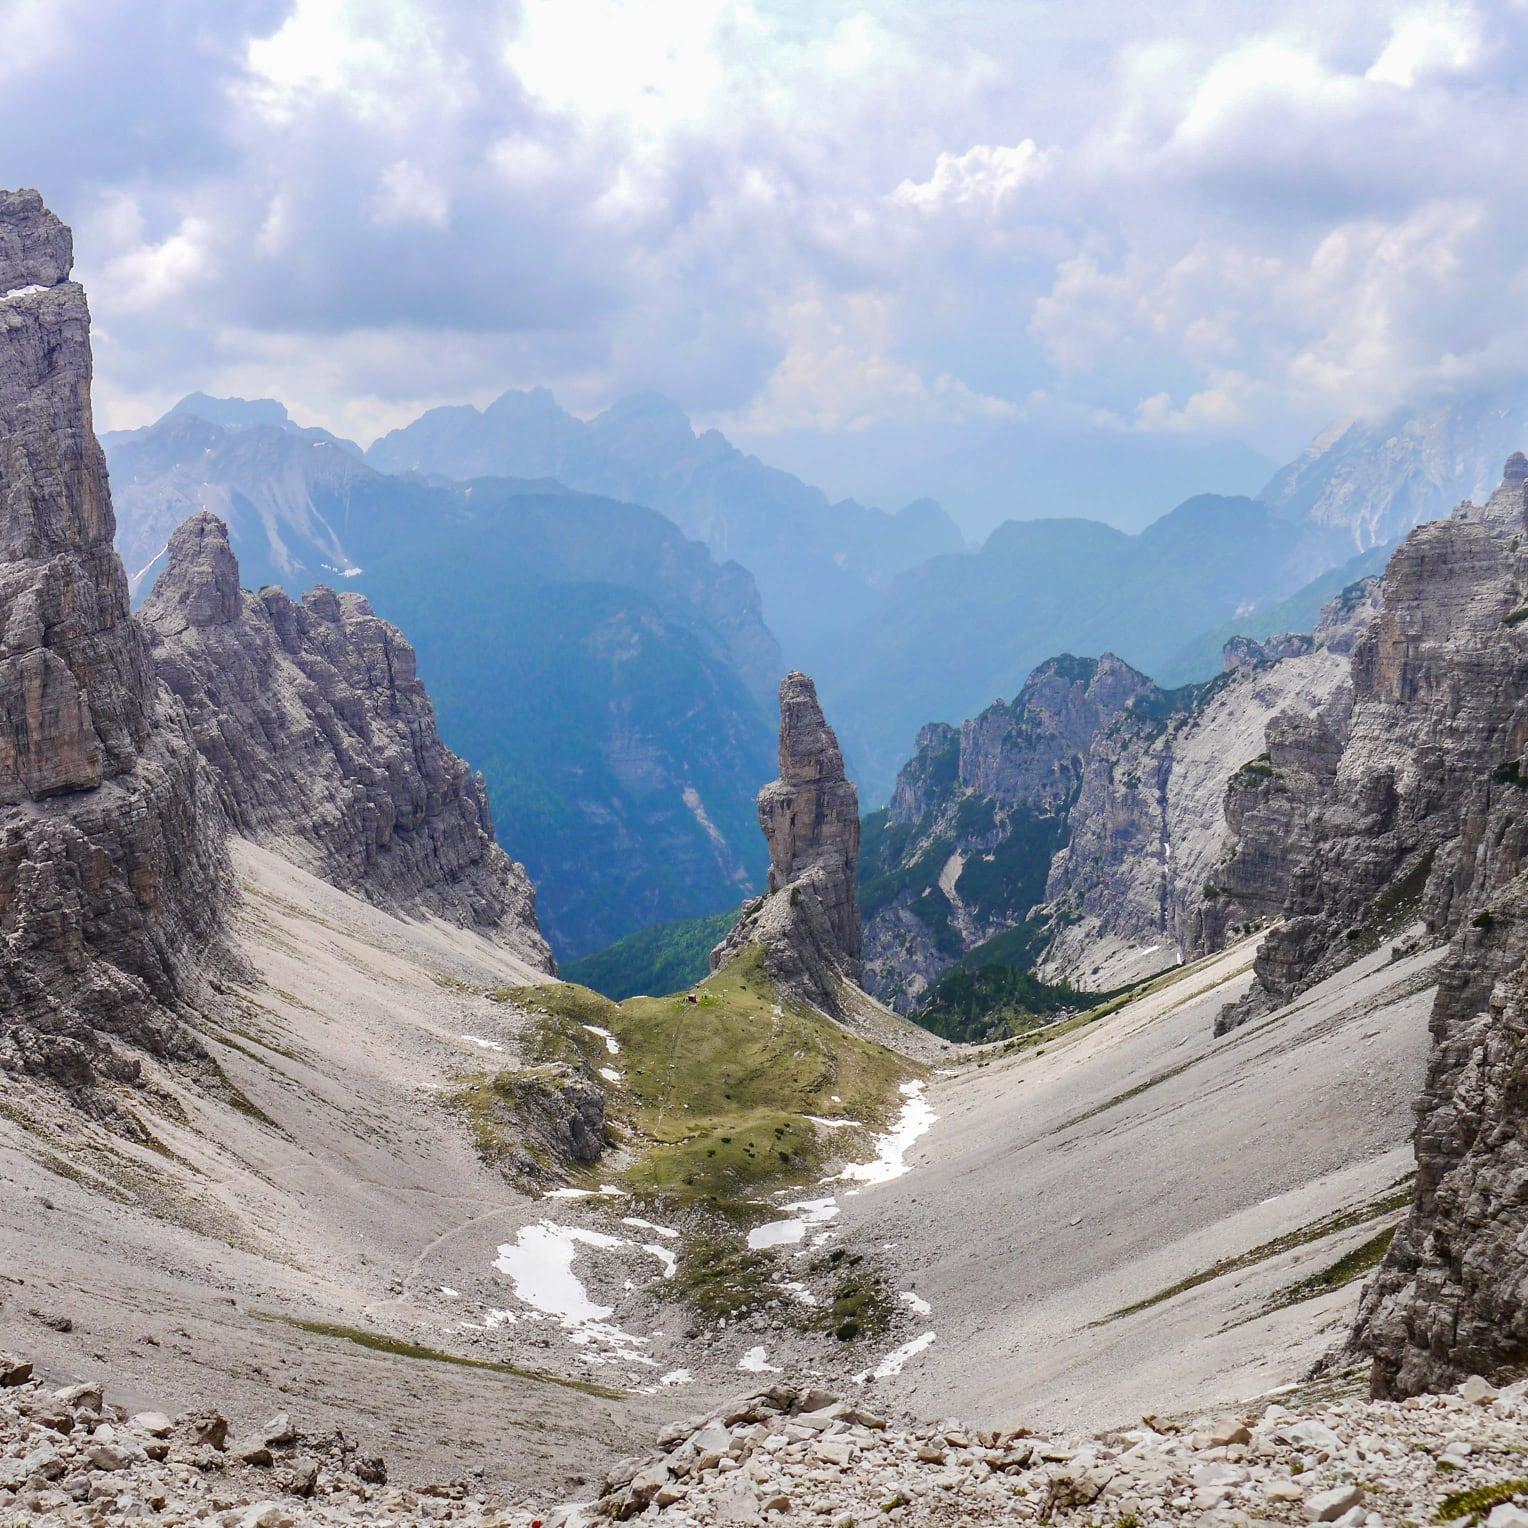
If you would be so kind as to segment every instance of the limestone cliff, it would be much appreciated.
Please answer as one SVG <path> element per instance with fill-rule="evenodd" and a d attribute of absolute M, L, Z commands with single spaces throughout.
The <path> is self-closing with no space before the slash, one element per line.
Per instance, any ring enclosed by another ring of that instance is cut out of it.
<path fill-rule="evenodd" d="M 758 815 L 771 858 L 767 894 L 746 905 L 738 925 L 710 956 L 714 972 L 751 944 L 762 946 L 767 970 L 783 991 L 837 1015 L 843 1008 L 843 983 L 858 983 L 861 976 L 861 934 L 855 889 L 860 837 L 857 791 L 846 775 L 837 737 L 824 716 L 811 678 L 793 670 L 780 683 L 779 778 L 766 785 L 758 796 Z"/>
<path fill-rule="evenodd" d="M 1215 943 L 1262 914 L 1228 900 L 1228 916 L 1206 932 L 1199 923 L 1204 902 L 1217 896 L 1213 867 L 1227 837 L 1227 780 L 1261 771 L 1267 725 L 1280 713 L 1311 718 L 1342 709 L 1352 628 L 1361 598 L 1329 611 L 1316 635 L 1228 643 L 1225 673 L 1212 683 L 1167 692 L 1114 656 L 1054 659 L 1036 669 L 1012 704 L 999 702 L 957 730 L 937 723 L 921 732 L 917 756 L 904 768 L 888 810 L 868 818 L 862 903 L 866 914 L 867 984 L 879 997 L 905 1009 L 916 1005 L 939 976 L 959 962 L 1030 967 L 1049 980 L 1096 991 L 1123 984 L 1186 958 L 1207 937 Z"/>
<path fill-rule="evenodd" d="M 1194 956 L 1211 953 L 1237 934 L 1279 917 L 1289 888 L 1297 829 L 1312 806 L 1329 788 L 1346 738 L 1353 701 L 1348 672 L 1351 651 L 1378 611 L 1379 578 L 1367 578 L 1347 588 L 1324 607 L 1310 650 L 1328 654 L 1327 663 L 1309 666 L 1325 680 L 1266 718 L 1263 752 L 1240 765 L 1226 782 L 1220 808 L 1225 830 L 1186 930 L 1185 953 Z M 1306 665 L 1280 664 L 1277 672 L 1292 676 Z M 1287 650 L 1288 639 L 1276 639 L 1276 650 Z"/>
<path fill-rule="evenodd" d="M 136 1080 L 139 1050 L 166 1057 L 194 1057 L 200 1048 L 176 1015 L 200 996 L 205 966 L 225 958 L 217 937 L 232 888 L 221 811 L 178 704 L 156 677 L 141 631 L 129 616 L 127 581 L 113 545 L 114 520 L 102 457 L 91 422 L 89 318 L 84 291 L 70 279 L 73 239 L 34 192 L 0 193 L 0 1069 L 41 1076 L 103 1112 L 113 1107 L 98 1082 Z"/>
<path fill-rule="evenodd" d="M 1352 718 L 1338 759 L 1331 760 L 1331 739 L 1317 739 L 1307 751 L 1310 779 L 1296 791 L 1302 804 L 1287 830 L 1290 874 L 1282 924 L 1271 932 L 1257 958 L 1255 989 L 1223 1022 L 1229 1025 L 1286 1000 L 1374 943 L 1381 933 L 1410 917 L 1424 917 L 1434 937 L 1449 937 L 1472 913 L 1468 869 L 1459 867 L 1456 850 L 1473 790 L 1492 770 L 1513 756 L 1528 663 L 1524 625 L 1524 486 L 1528 460 L 1517 454 L 1508 462 L 1505 480 L 1485 506 L 1462 505 L 1453 517 L 1420 527 L 1396 550 L 1383 578 L 1379 612 L 1352 650 Z"/>
<path fill-rule="evenodd" d="M 1464 1374 L 1516 1375 L 1528 1357 L 1528 990 L 1528 807 L 1524 791 L 1528 746 L 1528 558 L 1523 549 L 1528 461 L 1515 454 L 1491 499 L 1412 532 L 1386 570 L 1381 615 L 1354 652 L 1355 698 L 1350 736 L 1329 782 L 1301 823 L 1286 924 L 1272 932 L 1258 963 L 1259 988 L 1231 1021 L 1302 988 L 1407 918 L 1422 917 L 1432 936 L 1450 939 L 1431 1016 L 1432 1052 L 1418 1111 L 1416 1201 L 1364 1299 L 1353 1341 L 1372 1356 L 1374 1389 L 1386 1396 L 1448 1386 Z"/>
<path fill-rule="evenodd" d="M 416 673 L 414 650 L 396 629 L 376 616 L 364 596 L 318 587 L 297 603 L 277 587 L 244 593 L 224 522 L 205 511 L 186 521 L 170 538 L 167 564 L 141 614 L 159 673 L 185 705 L 198 746 L 213 772 L 229 819 L 238 831 L 272 846 L 339 887 L 405 915 L 431 914 L 490 936 L 541 969 L 552 970 L 550 952 L 538 929 L 530 880 L 496 843 L 483 780 L 439 740 L 431 701 Z"/>

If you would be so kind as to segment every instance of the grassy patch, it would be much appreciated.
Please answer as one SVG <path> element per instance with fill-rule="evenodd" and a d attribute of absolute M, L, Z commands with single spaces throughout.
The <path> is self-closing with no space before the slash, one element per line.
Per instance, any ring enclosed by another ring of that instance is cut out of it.
<path fill-rule="evenodd" d="M 843 1131 L 830 1144 L 805 1115 L 851 1118 L 871 1128 L 885 1124 L 897 1100 L 897 1085 L 911 1070 L 904 1058 L 848 1032 L 811 1010 L 783 1004 L 757 950 L 749 950 L 699 987 L 694 1003 L 685 995 L 631 999 L 619 1005 L 575 985 L 558 983 L 510 995 L 546 1016 L 527 1031 L 529 1047 L 539 1060 L 581 1060 L 593 1067 L 615 1067 L 624 1077 L 610 1104 L 630 1132 L 637 1159 L 622 1174 L 625 1185 L 642 1193 L 692 1201 L 743 1222 L 758 1219 L 756 1201 L 772 1188 L 817 1180 L 831 1151 L 844 1149 Z M 622 1048 L 616 1057 L 589 1024 L 611 1032 Z"/>
<path fill-rule="evenodd" d="M 831 1302 L 818 1315 L 815 1324 L 841 1342 L 848 1343 L 863 1337 L 880 1336 L 891 1325 L 893 1298 L 882 1275 L 859 1254 L 839 1247 L 809 1264 L 811 1272 L 830 1275 L 834 1279 Z"/>
<path fill-rule="evenodd" d="M 624 1393 L 591 1382 L 564 1378 L 544 1372 L 495 1361 L 463 1357 L 381 1334 L 336 1323 L 314 1321 L 282 1315 L 256 1313 L 259 1319 L 284 1323 L 310 1334 L 342 1340 L 378 1353 L 418 1361 L 449 1364 L 458 1367 L 496 1372 L 539 1383 L 549 1384 L 608 1399 L 623 1399 Z"/>
<path fill-rule="evenodd" d="M 1266 1308 L 1270 1312 L 1325 1295 L 1362 1277 L 1379 1265 L 1388 1250 L 1397 1228 L 1391 1225 L 1344 1255 L 1328 1267 L 1289 1286 L 1275 1295 Z"/>
<path fill-rule="evenodd" d="M 1476 1488 L 1447 1496 L 1439 1506 L 1436 1516 L 1438 1522 L 1454 1521 L 1467 1517 L 1477 1520 L 1494 1507 L 1528 1493 L 1528 1479 L 1518 1478 Z"/>
<path fill-rule="evenodd" d="M 706 1319 L 733 1322 L 791 1299 L 777 1288 L 772 1279 L 778 1267 L 773 1256 L 741 1247 L 735 1233 L 687 1238 L 679 1255 L 675 1277 L 655 1286 L 658 1295 L 685 1303 Z"/>
<path fill-rule="evenodd" d="M 1317 1242 L 1346 1229 L 1397 1211 L 1409 1205 L 1415 1192 L 1409 1177 L 1378 1199 L 1326 1217 L 1284 1234 L 1241 1254 L 1220 1261 L 1208 1268 L 1178 1281 L 1141 1300 L 1114 1311 L 1090 1325 L 1100 1326 L 1144 1311 L 1228 1274 L 1246 1269 L 1299 1247 Z"/>

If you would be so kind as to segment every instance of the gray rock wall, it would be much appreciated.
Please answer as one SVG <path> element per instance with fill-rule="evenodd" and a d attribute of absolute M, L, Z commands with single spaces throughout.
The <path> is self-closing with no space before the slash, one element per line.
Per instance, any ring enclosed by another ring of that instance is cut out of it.
<path fill-rule="evenodd" d="M 552 970 L 550 951 L 538 931 L 533 890 L 525 872 L 496 844 L 484 783 L 438 737 L 433 708 L 416 671 L 413 648 L 359 596 L 319 587 L 297 602 L 275 587 L 244 593 L 224 522 L 208 512 L 190 518 L 170 539 L 167 564 L 141 614 L 159 672 L 186 707 L 198 747 L 213 771 L 229 819 L 239 831 L 281 850 L 333 884 L 407 916 L 431 913 L 494 938 L 542 969 Z"/>
<path fill-rule="evenodd" d="M 103 1114 L 114 1110 L 105 1082 L 136 1080 L 141 1051 L 167 1057 L 194 1057 L 201 1049 L 178 1017 L 201 997 L 204 971 L 229 959 L 219 934 L 232 891 L 221 810 L 179 705 L 156 678 L 141 631 L 129 616 L 126 577 L 112 544 L 114 521 L 102 457 L 91 422 L 89 316 L 83 289 L 69 279 L 72 239 L 35 192 L 0 193 L 0 1068 L 46 1079 Z"/>

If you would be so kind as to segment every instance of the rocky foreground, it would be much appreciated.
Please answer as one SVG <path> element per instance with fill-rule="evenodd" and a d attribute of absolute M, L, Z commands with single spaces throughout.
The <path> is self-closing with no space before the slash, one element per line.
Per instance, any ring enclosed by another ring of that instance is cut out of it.
<path fill-rule="evenodd" d="M 211 1523 L 223 1528 L 293 1528 L 299 1524 L 400 1524 L 435 1521 L 495 1528 L 564 1528 L 606 1520 L 691 1525 L 816 1521 L 842 1528 L 882 1521 L 922 1525 L 1030 1521 L 1101 1525 L 1333 1523 L 1352 1528 L 1436 1521 L 1484 1522 L 1490 1528 L 1528 1528 L 1528 1379 L 1499 1391 L 1476 1376 L 1454 1393 L 1389 1402 L 1352 1400 L 1297 1412 L 1279 1405 L 1182 1424 L 1149 1416 L 1134 1428 L 1090 1439 L 1044 1436 L 1022 1427 L 996 1432 L 890 1419 L 867 1402 L 778 1385 L 661 1433 L 658 1453 L 616 1465 L 593 1503 L 534 1509 L 473 1495 L 467 1483 L 389 1486 L 384 1460 L 362 1456 L 340 1432 L 306 1433 L 283 1413 L 237 1437 L 213 1410 L 172 1417 L 111 1406 L 96 1383 L 49 1389 L 22 1359 L 0 1354 L 0 1524 Z"/>

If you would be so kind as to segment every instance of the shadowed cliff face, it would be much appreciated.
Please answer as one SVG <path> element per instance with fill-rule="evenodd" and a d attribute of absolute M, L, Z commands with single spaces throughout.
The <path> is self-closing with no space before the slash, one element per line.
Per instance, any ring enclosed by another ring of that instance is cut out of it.
<path fill-rule="evenodd" d="M 1433 932 L 1451 936 L 1430 1021 L 1433 1048 L 1418 1110 L 1417 1199 L 1362 1305 L 1354 1344 L 1372 1355 L 1375 1392 L 1394 1396 L 1441 1388 L 1470 1373 L 1514 1378 L 1528 1359 L 1528 967 L 1528 618 L 1528 559 L 1521 550 L 1528 462 L 1520 454 L 1508 462 L 1506 480 L 1484 509 L 1465 507 L 1450 521 L 1427 528 L 1430 568 L 1473 583 L 1480 607 L 1504 610 L 1495 626 L 1482 620 L 1448 666 L 1427 660 L 1426 650 L 1375 654 L 1373 682 L 1389 694 L 1407 694 L 1418 709 L 1449 719 L 1469 708 L 1485 748 L 1473 755 L 1457 751 L 1438 766 L 1452 787 L 1453 836 L 1442 845 L 1427 889 L 1426 914 Z M 1494 535 L 1493 556 L 1477 540 L 1482 528 Z M 1452 539 L 1461 545 L 1446 552 L 1438 542 Z"/>
<path fill-rule="evenodd" d="M 114 522 L 103 459 L 91 424 L 89 320 L 83 289 L 70 280 L 71 236 L 33 192 L 0 193 L 0 934 L 0 1067 L 49 1079 L 106 1113 L 112 1106 L 96 1083 L 137 1077 L 134 1047 L 167 1056 L 193 1056 L 200 1049 L 173 1014 L 199 993 L 203 965 L 224 958 L 216 937 L 232 890 L 220 809 L 177 704 L 155 677 L 141 631 L 129 616 L 126 577 L 112 545 Z"/>
<path fill-rule="evenodd" d="M 376 617 L 365 597 L 319 587 L 298 603 L 276 587 L 244 594 L 224 523 L 205 512 L 186 521 L 169 540 L 168 565 L 141 614 L 159 672 L 187 709 L 198 746 L 215 773 L 228 816 L 240 831 L 297 859 L 338 887 L 410 916 L 425 911 L 491 936 L 541 969 L 551 970 L 550 953 L 537 928 L 533 891 L 526 873 L 496 845 L 483 781 L 439 740 L 432 704 L 416 673 L 414 651 L 398 630 Z"/>
<path fill-rule="evenodd" d="M 736 928 L 711 954 L 711 970 L 719 969 L 749 945 L 762 945 L 767 969 L 784 992 L 837 1015 L 844 981 L 859 983 L 861 972 L 861 935 L 855 889 L 860 838 L 857 791 L 845 776 L 842 755 L 834 731 L 826 722 L 811 678 L 793 671 L 780 682 L 780 777 L 763 788 L 758 799 L 758 819 L 770 849 L 768 894 L 747 905 Z"/>

